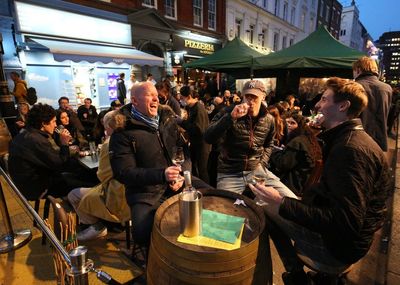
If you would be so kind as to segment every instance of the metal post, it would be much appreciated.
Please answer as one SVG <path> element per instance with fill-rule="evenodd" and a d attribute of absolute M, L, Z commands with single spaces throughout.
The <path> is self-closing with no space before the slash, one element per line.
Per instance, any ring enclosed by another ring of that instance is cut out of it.
<path fill-rule="evenodd" d="M 1 184 L 0 185 L 0 208 L 4 222 L 4 224 L 6 231 L 6 235 L 0 238 L 0 253 L 6 253 L 19 248 L 23 246 L 29 242 L 32 238 L 32 234 L 30 230 L 26 229 L 15 232 L 13 231 L 8 210 L 5 201 L 5 199 Z"/>
<path fill-rule="evenodd" d="M 18 197 L 24 206 L 24 209 L 26 209 L 37 223 L 39 227 L 42 231 L 48 238 L 50 242 L 62 256 L 67 263 L 70 264 L 70 258 L 64 247 L 62 245 L 58 240 L 54 233 L 47 227 L 42 219 L 25 198 L 15 185 L 9 176 L 5 172 L 0 166 L 0 173 L 11 187 L 13 191 Z"/>
<path fill-rule="evenodd" d="M 88 260 L 86 254 L 88 249 L 84 246 L 79 246 L 70 251 L 71 269 L 66 271 L 69 276 L 72 276 L 74 281 L 74 285 L 88 285 L 88 274 L 93 268 L 93 263 L 89 258 Z"/>

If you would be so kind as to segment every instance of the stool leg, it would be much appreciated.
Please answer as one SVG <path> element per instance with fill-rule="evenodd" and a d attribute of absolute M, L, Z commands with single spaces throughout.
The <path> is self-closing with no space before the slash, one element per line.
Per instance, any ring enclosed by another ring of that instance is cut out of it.
<path fill-rule="evenodd" d="M 45 202 L 43 214 L 43 220 L 49 219 L 48 218 L 49 216 L 50 202 L 47 198 L 45 201 Z M 46 235 L 42 233 L 42 240 L 41 244 L 44 245 L 46 244 Z"/>
<path fill-rule="evenodd" d="M 131 248 L 131 222 L 132 224 L 131 220 L 129 220 L 125 222 L 125 226 L 126 240 L 126 248 L 129 249 Z"/>

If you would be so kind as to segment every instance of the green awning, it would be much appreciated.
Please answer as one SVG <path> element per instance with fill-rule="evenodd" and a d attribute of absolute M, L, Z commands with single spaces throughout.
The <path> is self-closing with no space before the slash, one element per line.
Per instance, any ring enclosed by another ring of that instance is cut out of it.
<path fill-rule="evenodd" d="M 365 54 L 357 50 L 348 47 L 338 41 L 327 31 L 325 27 L 320 26 L 315 32 L 311 33 L 308 37 L 294 45 L 280 51 L 263 56 L 254 59 L 253 70 L 282 69 L 352 69 L 352 63 Z"/>
<path fill-rule="evenodd" d="M 213 71 L 226 72 L 230 72 L 240 70 L 249 70 L 250 72 L 254 57 L 260 57 L 262 54 L 253 49 L 246 44 L 238 38 L 236 38 L 226 44 L 223 48 L 218 50 L 212 54 L 208 56 L 204 57 L 183 65 L 185 69 L 186 68 L 194 68 L 208 70 Z"/>

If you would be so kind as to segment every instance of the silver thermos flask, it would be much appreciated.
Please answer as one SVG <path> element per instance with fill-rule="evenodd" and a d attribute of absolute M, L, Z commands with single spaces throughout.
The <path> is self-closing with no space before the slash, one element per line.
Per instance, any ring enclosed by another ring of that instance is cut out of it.
<path fill-rule="evenodd" d="M 179 195 L 179 215 L 180 219 L 181 233 L 186 237 L 192 237 L 196 236 L 201 235 L 202 219 L 202 193 L 194 188 L 191 183 L 191 175 L 190 171 L 184 171 L 185 184 L 185 188 Z"/>

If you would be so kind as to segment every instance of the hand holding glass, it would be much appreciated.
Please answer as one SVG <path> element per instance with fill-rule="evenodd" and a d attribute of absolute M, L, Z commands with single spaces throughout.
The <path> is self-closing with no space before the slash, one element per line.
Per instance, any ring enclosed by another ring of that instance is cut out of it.
<path fill-rule="evenodd" d="M 248 183 L 253 185 L 260 184 L 264 184 L 265 182 L 265 177 L 257 175 L 252 175 L 249 180 Z M 268 204 L 260 197 L 260 196 L 255 193 L 256 196 L 255 196 L 254 200 L 256 204 L 260 206 L 264 206 Z"/>

